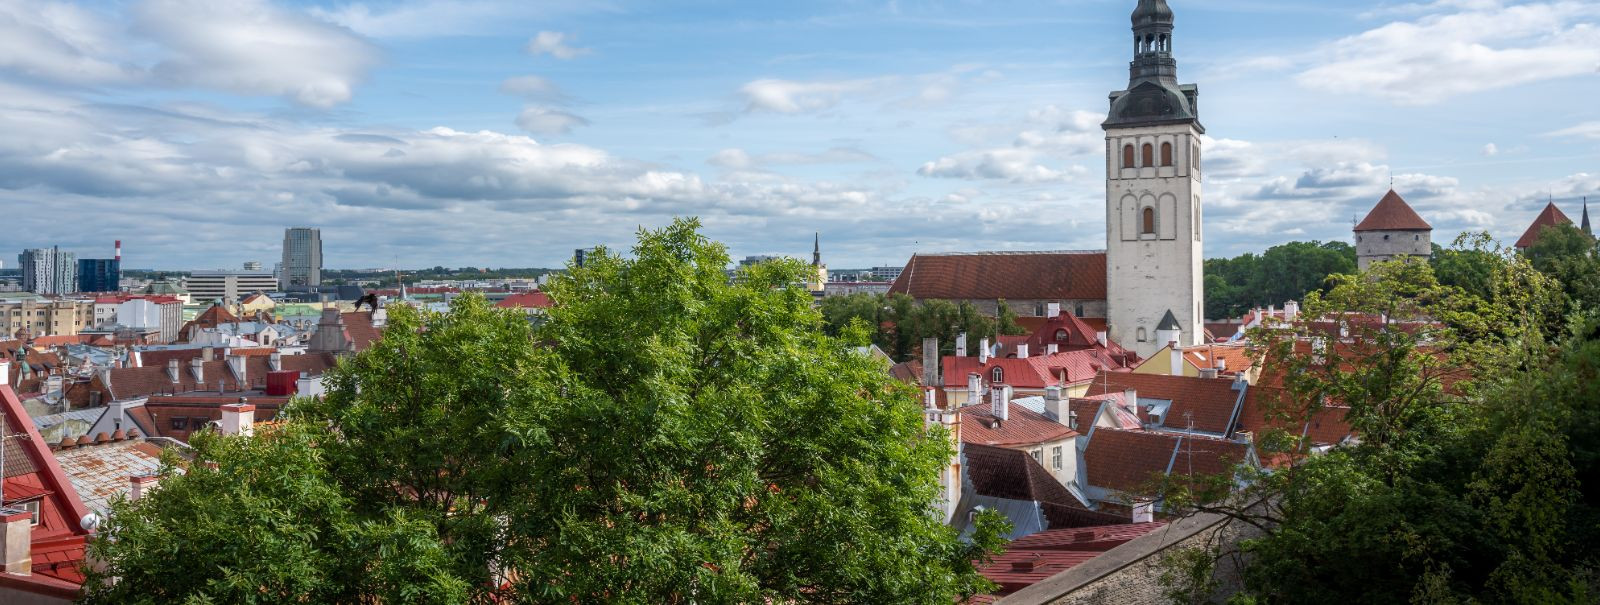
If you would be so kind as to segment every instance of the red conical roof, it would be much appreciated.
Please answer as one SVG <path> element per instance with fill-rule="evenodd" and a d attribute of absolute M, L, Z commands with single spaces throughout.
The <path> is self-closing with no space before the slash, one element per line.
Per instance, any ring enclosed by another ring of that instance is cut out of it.
<path fill-rule="evenodd" d="M 1538 240 L 1539 234 L 1544 228 L 1563 224 L 1571 224 L 1572 222 L 1552 201 L 1540 213 L 1535 220 L 1516 243 L 1515 247 L 1522 249 L 1529 248 Z"/>
<path fill-rule="evenodd" d="M 1432 227 L 1424 220 L 1402 199 L 1398 193 L 1391 189 L 1365 218 L 1354 228 L 1355 232 L 1374 231 L 1392 231 L 1396 230 L 1413 231 L 1431 231 Z"/>

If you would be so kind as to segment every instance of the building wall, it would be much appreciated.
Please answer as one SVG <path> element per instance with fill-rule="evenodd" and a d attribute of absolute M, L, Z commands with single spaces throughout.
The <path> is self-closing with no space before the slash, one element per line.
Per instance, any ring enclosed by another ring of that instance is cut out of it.
<path fill-rule="evenodd" d="M 1364 231 L 1355 234 L 1359 269 L 1364 270 L 1374 263 L 1388 261 L 1400 256 L 1431 257 L 1432 252 L 1431 231 Z"/>
<path fill-rule="evenodd" d="M 283 243 L 282 274 L 284 288 L 299 286 L 321 286 L 322 248 L 319 228 L 291 228 L 286 230 Z"/>
<path fill-rule="evenodd" d="M 117 292 L 120 288 L 120 261 L 116 259 L 80 259 L 78 263 L 77 276 L 77 292 Z"/>
<path fill-rule="evenodd" d="M 1200 132 L 1191 123 L 1111 129 L 1107 131 L 1107 273 L 1110 339 L 1147 357 L 1166 345 L 1155 337 L 1156 327 L 1170 309 L 1181 325 L 1183 344 L 1203 344 L 1203 276 Z M 1173 166 L 1160 166 L 1163 142 L 1173 146 Z M 1142 165 L 1142 145 L 1152 144 L 1155 167 Z M 1135 166 L 1123 166 L 1123 146 L 1134 145 Z M 1144 233 L 1144 212 L 1148 208 L 1153 212 L 1154 233 Z"/>
<path fill-rule="evenodd" d="M 192 273 L 185 285 L 193 301 L 214 301 L 225 298 L 235 301 L 259 291 L 277 291 L 279 284 L 275 277 L 267 273 L 253 273 L 229 271 L 204 271 Z"/>
<path fill-rule="evenodd" d="M 48 299 L 36 297 L 0 299 L 0 335 L 9 338 L 20 329 L 26 327 L 33 336 L 74 335 L 94 325 L 94 302 L 90 300 L 64 299 Z"/>
<path fill-rule="evenodd" d="M 64 294 L 77 292 L 77 267 L 76 254 L 69 252 L 61 252 L 58 248 L 25 250 L 18 257 L 22 278 L 21 285 L 23 290 L 39 294 Z"/>

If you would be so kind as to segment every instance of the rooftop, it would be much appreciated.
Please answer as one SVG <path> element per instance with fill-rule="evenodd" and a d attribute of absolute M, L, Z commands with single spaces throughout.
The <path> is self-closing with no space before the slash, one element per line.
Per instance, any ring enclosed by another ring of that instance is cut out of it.
<path fill-rule="evenodd" d="M 918 299 L 1025 300 L 1102 300 L 1106 298 L 1106 256 L 1104 251 L 1046 251 L 1042 252 L 1000 252 L 921 254 L 914 255 L 890 288 L 890 293 L 904 293 Z"/>

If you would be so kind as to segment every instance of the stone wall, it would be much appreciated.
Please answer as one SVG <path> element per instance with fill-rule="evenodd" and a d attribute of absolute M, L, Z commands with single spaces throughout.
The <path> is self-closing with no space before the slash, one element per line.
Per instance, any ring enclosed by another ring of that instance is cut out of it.
<path fill-rule="evenodd" d="M 1082 564 L 1001 599 L 1000 605 L 1166 605 L 1171 602 L 1163 593 L 1166 589 L 1161 583 L 1163 555 L 1185 549 L 1223 546 L 1223 552 L 1235 553 L 1239 541 L 1262 536 L 1261 529 L 1217 515 L 1197 515 L 1176 522 L 1113 549 Z M 1221 584 L 1213 600 L 1219 602 L 1243 588 L 1235 556 L 1226 556 L 1217 562 L 1214 574 Z"/>

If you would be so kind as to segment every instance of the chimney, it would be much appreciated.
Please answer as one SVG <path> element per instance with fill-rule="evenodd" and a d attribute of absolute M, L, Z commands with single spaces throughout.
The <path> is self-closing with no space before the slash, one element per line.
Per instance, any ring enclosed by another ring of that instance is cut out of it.
<path fill-rule="evenodd" d="M 1068 411 L 1069 421 L 1067 422 L 1068 427 L 1076 431 L 1079 427 L 1079 422 L 1077 412 L 1069 409 Z"/>
<path fill-rule="evenodd" d="M 1061 312 L 1061 306 L 1059 302 L 1052 302 L 1046 304 L 1046 318 L 1056 318 L 1060 316 Z"/>
<path fill-rule="evenodd" d="M 1059 345 L 1055 343 L 1050 343 L 1046 345 L 1046 355 L 1051 356 L 1056 355 L 1059 351 Z"/>
<path fill-rule="evenodd" d="M 112 373 L 110 368 L 103 368 L 98 371 L 98 376 L 103 386 L 107 389 L 111 389 L 112 379 Z"/>
<path fill-rule="evenodd" d="M 215 352 L 213 347 L 207 346 L 201 348 L 201 359 L 207 362 L 215 360 Z"/>
<path fill-rule="evenodd" d="M 227 435 L 240 435 L 248 437 L 253 435 L 253 421 L 255 406 L 251 404 L 244 398 L 240 398 L 239 403 L 222 405 L 222 434 Z"/>
<path fill-rule="evenodd" d="M 1135 389 L 1129 388 L 1124 391 L 1124 407 L 1130 410 L 1130 412 L 1137 413 L 1138 397 Z"/>
<path fill-rule="evenodd" d="M 19 508 L 0 508 L 0 523 L 4 526 L 3 537 L 0 541 L 0 572 L 19 575 L 31 575 L 32 560 L 31 555 L 32 513 Z"/>
<path fill-rule="evenodd" d="M 1284 306 L 1285 319 L 1289 321 L 1294 321 L 1299 313 L 1299 302 L 1291 300 L 1286 302 Z"/>
<path fill-rule="evenodd" d="M 967 400 L 966 405 L 973 405 L 981 402 L 982 390 L 982 378 L 980 374 L 976 373 L 969 373 L 967 385 Z"/>
<path fill-rule="evenodd" d="M 1219 373 L 1227 371 L 1227 363 L 1225 359 L 1215 359 L 1214 363 L 1216 369 Z"/>
<path fill-rule="evenodd" d="M 1046 387 L 1046 392 L 1044 398 L 1045 411 L 1056 418 L 1057 422 L 1064 424 L 1068 424 L 1068 410 L 1067 401 L 1062 398 L 1061 388 L 1057 386 Z"/>
<path fill-rule="evenodd" d="M 925 409 L 937 409 L 937 395 L 934 387 L 924 387 L 924 397 Z"/>
<path fill-rule="evenodd" d="M 0 386 L 9 384 L 10 361 L 0 360 Z"/>
<path fill-rule="evenodd" d="M 1027 359 L 1029 355 L 1029 345 L 1026 343 L 1017 344 L 1016 353 L 1018 359 Z"/>
<path fill-rule="evenodd" d="M 1106 331 L 1096 331 L 1096 342 L 1102 347 L 1108 346 L 1108 335 Z"/>
<path fill-rule="evenodd" d="M 988 338 L 980 339 L 979 360 L 979 364 L 987 364 L 991 352 L 990 345 L 990 341 Z"/>
<path fill-rule="evenodd" d="M 1149 500 L 1136 500 L 1132 506 L 1132 516 L 1131 521 L 1134 523 L 1148 523 L 1153 522 L 1154 508 L 1154 502 Z"/>
<path fill-rule="evenodd" d="M 922 357 L 923 371 L 922 382 L 924 387 L 930 387 L 941 384 L 939 366 L 940 362 L 938 338 L 923 338 L 922 343 Z"/>
<path fill-rule="evenodd" d="M 248 368 L 245 357 L 241 355 L 229 355 L 224 359 L 232 372 L 241 392 L 248 389 L 249 382 L 247 374 Z"/>
<path fill-rule="evenodd" d="M 158 484 L 160 479 L 159 475 L 150 474 L 148 475 L 135 475 L 130 477 L 130 488 L 129 501 L 138 501 Z"/>
<path fill-rule="evenodd" d="M 269 356 L 268 362 L 270 370 L 275 372 L 282 371 L 282 356 L 281 352 L 274 350 Z"/>
<path fill-rule="evenodd" d="M 166 370 L 169 380 L 175 384 L 179 383 L 179 362 L 176 358 L 168 360 Z"/>
<path fill-rule="evenodd" d="M 991 396 L 991 411 L 993 416 L 1001 422 L 1009 420 L 1009 403 L 1011 399 L 1011 387 L 1008 385 L 1001 385 L 992 385 L 990 390 Z"/>
<path fill-rule="evenodd" d="M 967 334 L 964 332 L 959 334 L 956 339 L 955 350 L 955 355 L 958 357 L 967 357 Z"/>
<path fill-rule="evenodd" d="M 204 361 L 200 358 L 191 358 L 190 363 L 190 370 L 195 383 L 198 387 L 204 383 Z"/>
<path fill-rule="evenodd" d="M 1235 432 L 1235 441 L 1239 443 L 1248 445 L 1253 443 L 1254 439 L 1253 432 L 1240 430 L 1240 431 Z"/>
<path fill-rule="evenodd" d="M 1218 370 L 1214 368 L 1206 368 L 1200 370 L 1200 377 L 1204 379 L 1214 379 L 1218 378 Z"/>
<path fill-rule="evenodd" d="M 142 361 L 142 356 L 141 352 L 137 350 L 133 350 L 130 354 L 131 367 L 144 367 Z"/>
<path fill-rule="evenodd" d="M 115 240 L 115 244 L 114 248 L 115 254 L 114 259 L 120 262 L 122 254 L 121 249 L 121 240 Z"/>
<path fill-rule="evenodd" d="M 1169 343 L 1170 369 L 1170 375 L 1175 376 L 1184 376 L 1184 354 L 1174 341 L 1173 343 Z"/>

